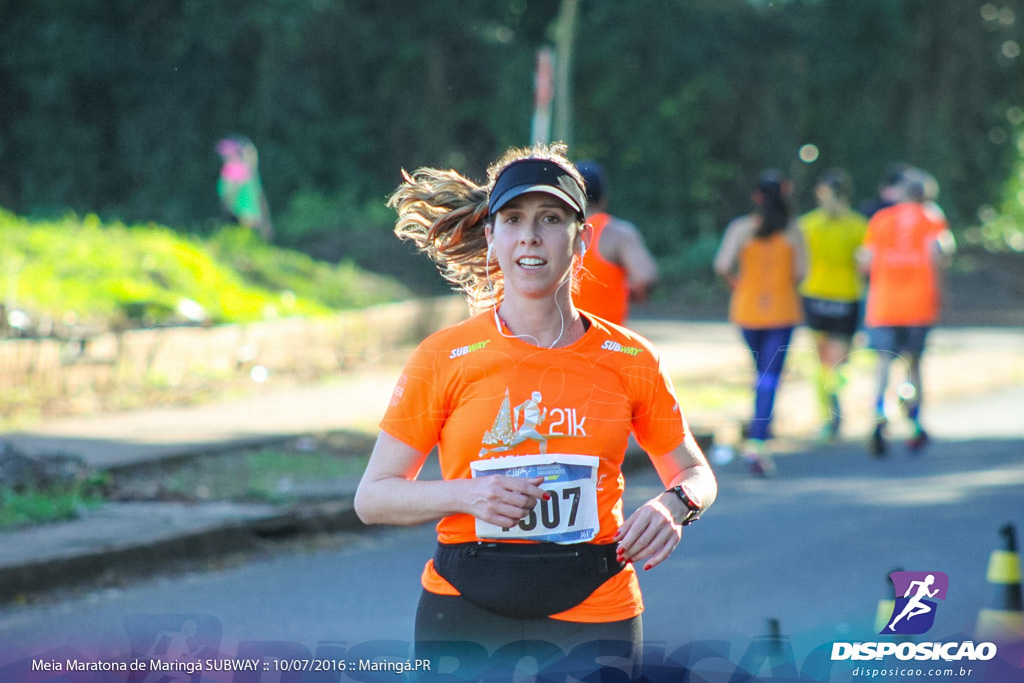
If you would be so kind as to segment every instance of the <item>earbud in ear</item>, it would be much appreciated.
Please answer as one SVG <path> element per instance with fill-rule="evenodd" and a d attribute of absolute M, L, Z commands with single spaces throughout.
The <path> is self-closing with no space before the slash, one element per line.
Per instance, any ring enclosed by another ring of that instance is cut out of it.
<path fill-rule="evenodd" d="M 585 256 L 586 251 L 586 247 L 585 243 L 581 242 L 580 245 L 580 259 L 582 260 Z"/>

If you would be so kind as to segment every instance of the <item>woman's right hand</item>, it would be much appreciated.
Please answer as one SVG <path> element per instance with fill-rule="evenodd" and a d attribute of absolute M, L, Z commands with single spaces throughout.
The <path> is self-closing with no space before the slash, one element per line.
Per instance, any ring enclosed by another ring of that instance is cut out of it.
<path fill-rule="evenodd" d="M 551 496 L 539 485 L 544 481 L 543 477 L 526 478 L 501 475 L 492 475 L 463 480 L 468 490 L 466 497 L 466 512 L 484 521 L 502 528 L 510 528 L 516 526 L 536 505 L 539 500 Z"/>

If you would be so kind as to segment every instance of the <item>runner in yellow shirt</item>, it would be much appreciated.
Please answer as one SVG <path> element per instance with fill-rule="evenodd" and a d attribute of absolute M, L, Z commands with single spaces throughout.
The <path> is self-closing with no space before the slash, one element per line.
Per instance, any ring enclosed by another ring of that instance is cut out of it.
<path fill-rule="evenodd" d="M 806 324 L 813 334 L 818 358 L 818 394 L 823 424 L 822 441 L 831 441 L 838 436 L 841 422 L 840 390 L 845 380 L 843 372 L 861 316 L 861 303 L 864 287 L 856 258 L 867 229 L 867 219 L 850 208 L 852 181 L 844 171 L 835 169 L 825 173 L 814 188 L 818 207 L 801 217 L 800 222 L 808 257 L 808 272 L 800 285 Z"/>

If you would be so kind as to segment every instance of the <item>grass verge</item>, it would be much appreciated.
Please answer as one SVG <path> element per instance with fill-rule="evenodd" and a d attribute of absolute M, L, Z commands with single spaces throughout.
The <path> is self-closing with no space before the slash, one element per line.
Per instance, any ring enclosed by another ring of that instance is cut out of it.
<path fill-rule="evenodd" d="M 266 503 L 285 506 L 308 500 L 326 500 L 351 495 L 353 479 L 362 474 L 374 442 L 374 435 L 353 432 L 333 432 L 291 439 L 278 445 L 231 450 L 111 472 L 96 472 L 66 484 L 55 484 L 43 489 L 29 488 L 17 492 L 0 487 L 0 531 L 10 531 L 28 526 L 74 519 L 109 502 L 155 501 L 191 503 L 218 501 L 242 503 Z"/>
<path fill-rule="evenodd" d="M 285 505 L 307 500 L 321 500 L 351 494 L 351 478 L 361 476 L 373 445 L 374 436 L 355 432 L 333 432 L 293 439 L 279 445 L 258 447 L 199 456 L 168 464 L 134 468 L 115 476 L 106 496 L 113 500 L 156 500 L 194 502 L 212 501 L 257 502 Z"/>
<path fill-rule="evenodd" d="M 100 474 L 64 485 L 54 485 L 44 489 L 30 488 L 18 491 L 0 487 L 0 530 L 13 530 L 32 525 L 66 520 L 76 518 L 85 511 L 102 505 L 104 499 L 101 492 L 106 480 L 105 475 Z"/>

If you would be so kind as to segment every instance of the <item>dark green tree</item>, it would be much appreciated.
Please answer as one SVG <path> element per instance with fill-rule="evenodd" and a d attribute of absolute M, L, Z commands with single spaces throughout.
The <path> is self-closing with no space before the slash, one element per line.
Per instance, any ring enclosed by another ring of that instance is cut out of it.
<path fill-rule="evenodd" d="M 214 187 L 218 166 L 213 144 L 227 134 L 245 134 L 258 145 L 263 179 L 281 241 L 313 249 L 344 237 L 352 251 L 375 242 L 351 237 L 388 230 L 384 198 L 399 182 L 399 170 L 426 164 L 456 167 L 481 180 L 487 163 L 507 147 L 529 142 L 535 50 L 556 43 L 560 4 L 549 0 L 392 0 L 271 0 L 255 3 L 238 0 L 8 0 L 0 5 L 0 205 L 23 214 L 94 212 L 128 221 L 154 221 L 207 232 L 221 220 Z M 1017 156 L 1012 143 L 1024 87 L 1021 55 L 1024 0 L 632 0 L 578 0 L 572 61 L 573 153 L 604 160 L 610 175 L 612 204 L 639 224 L 662 257 L 703 264 L 725 221 L 748 207 L 750 185 L 763 168 L 780 167 L 795 176 L 801 209 L 810 208 L 806 189 L 820 170 L 837 164 L 852 172 L 861 197 L 871 195 L 887 162 L 912 162 L 934 173 L 943 189 L 940 200 L 957 229 L 975 223 L 978 206 L 998 205 Z M 815 145 L 818 159 L 809 165 L 797 157 L 802 145 Z"/>

